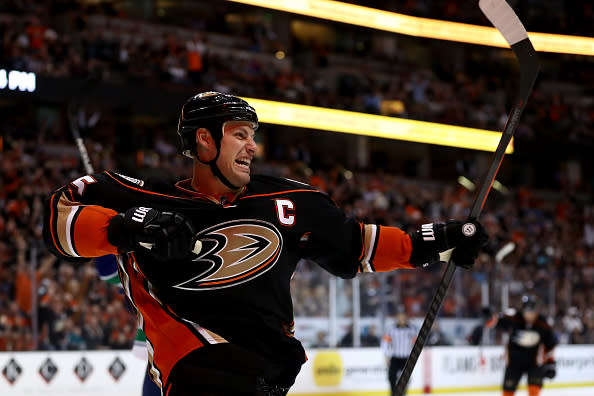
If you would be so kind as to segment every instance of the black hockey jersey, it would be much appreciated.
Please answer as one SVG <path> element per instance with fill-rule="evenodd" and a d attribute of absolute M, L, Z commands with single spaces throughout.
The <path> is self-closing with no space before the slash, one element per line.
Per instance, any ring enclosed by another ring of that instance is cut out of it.
<path fill-rule="evenodd" d="M 547 323 L 545 318 L 540 314 L 533 324 L 528 324 L 525 320 L 520 310 L 513 315 L 502 315 L 497 322 L 496 328 L 504 330 L 509 332 L 509 341 L 507 347 L 507 353 L 508 363 L 518 364 L 524 366 L 540 365 L 548 360 L 552 359 L 553 351 L 558 342 L 551 326 Z"/>
<path fill-rule="evenodd" d="M 398 228 L 364 224 L 345 216 L 326 195 L 308 185 L 284 179 L 254 175 L 248 185 L 235 196 L 225 196 L 215 200 L 192 190 L 188 180 L 165 186 L 109 172 L 82 177 L 59 189 L 45 200 L 44 239 L 50 251 L 62 259 L 76 261 L 119 252 L 107 241 L 106 230 L 111 217 L 132 207 L 141 206 L 183 213 L 194 223 L 203 246 L 201 253 L 183 260 L 160 262 L 141 249 L 119 256 L 119 271 L 124 290 L 138 314 L 138 319 L 146 334 L 152 378 L 161 386 L 166 385 L 169 373 L 178 361 L 192 351 L 205 345 L 228 342 L 239 345 L 273 361 L 302 365 L 306 358 L 300 343 L 293 336 L 293 311 L 290 293 L 290 279 L 300 258 L 312 259 L 331 273 L 346 278 L 354 277 L 357 272 L 387 271 L 397 268 L 410 268 L 411 241 L 408 235 Z"/>

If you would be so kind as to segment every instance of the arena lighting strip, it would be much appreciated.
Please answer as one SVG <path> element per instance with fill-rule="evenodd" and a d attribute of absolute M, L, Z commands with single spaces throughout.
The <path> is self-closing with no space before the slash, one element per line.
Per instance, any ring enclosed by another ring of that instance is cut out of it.
<path fill-rule="evenodd" d="M 278 102 L 252 98 L 243 98 L 256 109 L 260 122 L 274 124 L 367 136 L 463 148 L 494 152 L 501 137 L 500 132 L 405 119 L 310 106 Z M 507 149 L 506 153 L 513 153 L 513 148 L 511 144 Z"/>
<path fill-rule="evenodd" d="M 475 25 L 416 17 L 360 6 L 329 0 L 227 0 L 234 2 L 314 17 L 407 35 L 505 48 L 509 47 L 505 40 L 495 28 L 491 27 Z M 529 32 L 529 37 L 536 51 L 594 56 L 594 38 L 587 37 Z"/>

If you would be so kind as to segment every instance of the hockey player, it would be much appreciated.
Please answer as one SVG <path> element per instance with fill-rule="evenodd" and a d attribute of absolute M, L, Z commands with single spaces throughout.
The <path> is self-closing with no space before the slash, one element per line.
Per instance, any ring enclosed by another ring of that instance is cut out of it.
<path fill-rule="evenodd" d="M 366 224 L 345 216 L 326 195 L 308 185 L 284 179 L 250 174 L 250 165 L 257 147 L 253 137 L 258 126 L 257 114 L 247 102 L 235 96 L 212 92 L 194 95 L 183 105 L 178 126 L 178 134 L 183 154 L 193 159 L 193 177 L 170 186 L 148 180 L 139 180 L 108 171 L 79 178 L 51 194 L 45 204 L 44 238 L 50 250 L 62 259 L 76 261 L 107 254 L 119 254 L 119 272 L 125 292 L 137 312 L 146 334 L 151 376 L 167 395 L 286 395 L 306 358 L 300 342 L 293 337 L 293 312 L 289 286 L 291 276 L 300 258 L 312 259 L 332 274 L 350 279 L 360 272 L 390 271 L 399 268 L 425 267 L 439 262 L 439 253 L 454 248 L 453 259 L 456 264 L 470 269 L 487 236 L 480 223 L 453 221 L 426 225 L 410 235 L 397 228 Z"/>
<path fill-rule="evenodd" d="M 536 296 L 530 294 L 522 296 L 522 308 L 513 315 L 500 315 L 496 320 L 495 324 L 496 328 L 509 331 L 509 341 L 507 347 L 507 362 L 505 370 L 503 385 L 503 396 L 513 396 L 523 374 L 527 373 L 528 391 L 529 396 L 538 396 L 542 387 L 544 377 L 554 378 L 556 374 L 556 365 L 553 354 L 557 341 L 556 337 L 550 325 L 546 322 L 546 318 L 538 312 Z"/>

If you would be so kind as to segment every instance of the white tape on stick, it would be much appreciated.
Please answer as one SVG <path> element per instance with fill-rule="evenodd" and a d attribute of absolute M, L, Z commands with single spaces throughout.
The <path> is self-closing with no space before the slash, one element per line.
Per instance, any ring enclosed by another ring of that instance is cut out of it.
<path fill-rule="evenodd" d="M 479 0 L 479 7 L 484 14 L 503 36 L 510 46 L 528 38 L 527 32 L 522 23 L 509 4 L 504 0 Z"/>

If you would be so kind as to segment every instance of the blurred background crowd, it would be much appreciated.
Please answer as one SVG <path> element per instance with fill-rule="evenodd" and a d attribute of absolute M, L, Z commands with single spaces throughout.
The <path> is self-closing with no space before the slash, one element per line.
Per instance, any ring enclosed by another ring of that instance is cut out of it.
<path fill-rule="evenodd" d="M 35 72 L 46 86 L 56 87 L 91 77 L 140 101 L 141 88 L 182 98 L 207 89 L 246 96 L 501 131 L 512 102 L 518 78 L 516 65 L 502 51 L 377 33 L 364 29 L 270 12 L 226 2 L 179 2 L 178 6 L 161 7 L 159 1 L 139 2 L 145 6 L 129 9 L 117 1 L 13 0 L 0 3 L 0 69 Z M 538 294 L 542 308 L 563 343 L 594 343 L 594 238 L 593 163 L 594 127 L 594 68 L 589 57 L 543 54 L 543 69 L 516 135 L 515 151 L 502 170 L 503 188 L 492 192 L 481 218 L 491 237 L 472 271 L 458 271 L 442 308 L 443 318 L 480 318 L 485 302 L 496 310 L 517 306 L 521 295 L 529 291 Z M 0 350 L 129 348 L 135 335 L 135 318 L 118 286 L 100 280 L 93 261 L 79 267 L 60 261 L 45 251 L 41 237 L 41 202 L 49 192 L 85 173 L 68 127 L 68 94 L 58 88 L 46 95 L 56 100 L 0 96 Z M 474 193 L 456 181 L 461 176 L 478 183 L 486 153 L 430 147 L 373 140 L 365 161 L 342 147 L 361 143 L 353 138 L 324 136 L 317 140 L 312 132 L 264 125 L 259 137 L 260 153 L 253 170 L 304 181 L 324 190 L 348 214 L 370 223 L 398 226 L 411 232 L 424 222 L 466 217 Z M 177 154 L 174 116 L 184 100 L 163 106 L 162 114 L 143 114 L 130 106 L 109 106 L 119 95 L 96 97 L 74 114 L 96 169 L 118 170 L 135 177 L 161 176 L 172 180 L 189 176 L 190 162 Z M 440 269 L 424 275 L 412 270 L 360 277 L 360 317 L 390 317 L 402 304 L 410 317 L 423 317 L 440 277 Z M 592 2 L 559 0 L 546 2 L 521 1 L 516 8 L 529 30 L 586 35 L 594 21 Z M 312 262 L 302 261 L 292 282 L 295 317 L 324 318 L 330 314 L 329 275 Z M 473 2 L 414 0 L 410 1 L 350 2 L 418 16 L 485 24 Z M 338 316 L 348 318 L 353 314 L 353 283 L 342 281 L 336 302 Z M 516 248 L 499 263 L 496 253 L 510 241 Z M 422 158 L 399 158 L 386 151 L 393 147 L 396 153 L 419 152 Z"/>

